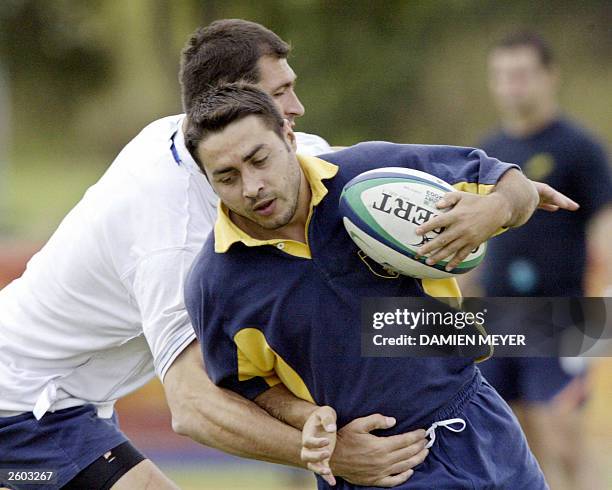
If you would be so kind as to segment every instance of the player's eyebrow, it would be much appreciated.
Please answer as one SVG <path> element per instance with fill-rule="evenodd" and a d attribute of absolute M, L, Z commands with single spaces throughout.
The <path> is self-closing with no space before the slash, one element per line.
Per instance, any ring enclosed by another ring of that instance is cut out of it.
<path fill-rule="evenodd" d="M 230 172 L 234 170 L 234 167 L 228 166 L 220 169 L 214 170 L 212 173 L 213 176 L 218 176 L 218 175 Z"/>
<path fill-rule="evenodd" d="M 289 88 L 296 84 L 297 78 L 297 76 L 294 76 L 292 79 L 276 87 L 272 92 L 275 92 L 283 88 Z"/>
<path fill-rule="evenodd" d="M 257 145 L 246 154 L 242 157 L 242 161 L 245 162 L 249 160 L 261 149 L 266 145 L 261 143 Z M 212 173 L 213 176 L 217 176 L 221 174 L 227 173 L 235 170 L 234 166 L 229 165 L 215 170 Z"/>
<path fill-rule="evenodd" d="M 242 157 L 242 161 L 245 162 L 251 159 L 258 151 L 264 147 L 264 144 L 260 143 L 261 144 L 256 145 L 252 150 Z"/>

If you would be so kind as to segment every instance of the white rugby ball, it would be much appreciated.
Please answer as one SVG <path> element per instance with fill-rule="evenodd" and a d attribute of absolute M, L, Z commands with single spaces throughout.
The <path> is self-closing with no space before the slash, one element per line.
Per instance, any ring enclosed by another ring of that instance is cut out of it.
<path fill-rule="evenodd" d="M 345 185 L 340 198 L 340 212 L 343 217 L 344 226 L 352 239 L 361 250 L 373 260 L 384 266 L 401 274 L 417 278 L 441 279 L 468 272 L 480 264 L 484 258 L 486 247 L 485 242 L 471 252 L 461 263 L 450 272 L 444 269 L 448 261 L 442 261 L 432 266 L 425 264 L 426 258 L 415 259 L 417 249 L 443 231 L 438 229 L 421 236 L 416 235 L 415 231 L 418 226 L 447 210 L 439 210 L 435 206 L 445 193 L 456 191 L 451 185 L 432 175 L 421 171 L 397 167 L 389 167 L 367 171 L 354 178 Z"/>

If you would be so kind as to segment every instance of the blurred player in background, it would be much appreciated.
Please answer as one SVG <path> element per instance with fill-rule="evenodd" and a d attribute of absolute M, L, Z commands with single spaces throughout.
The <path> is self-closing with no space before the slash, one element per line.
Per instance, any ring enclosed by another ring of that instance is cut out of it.
<path fill-rule="evenodd" d="M 204 372 L 200 351 L 184 306 L 183 283 L 189 267 L 211 229 L 216 215 L 217 197 L 184 146 L 183 131 L 184 115 L 166 117 L 150 124 L 126 146 L 102 177 L 64 219 L 44 248 L 32 258 L 24 274 L 0 292 L 0 464 L 10 469 L 55 470 L 57 486 L 76 489 L 106 489 L 175 488 L 154 464 L 132 446 L 118 426 L 113 406 L 115 401 L 140 387 L 157 374 L 163 383 L 175 430 L 201 443 L 244 457 L 300 466 L 301 432 L 277 421 L 248 400 L 213 385 Z M 182 94 L 186 111 L 201 91 L 220 81 L 249 80 L 270 95 L 290 127 L 305 111 L 294 91 L 295 75 L 286 61 L 290 47 L 272 32 L 253 22 L 229 20 L 214 23 L 195 32 L 183 54 L 181 76 Z M 424 430 L 380 439 L 369 432 L 392 427 L 395 421 L 378 413 L 350 422 L 343 430 L 334 470 L 357 483 L 391 486 L 410 478 L 410 469 L 426 456 Z M 326 142 L 317 136 L 297 133 L 298 145 L 302 153 L 319 153 L 330 149 Z M 289 406 L 295 398 L 287 392 L 284 402 Z M 400 465 L 402 475 L 390 473 Z M 31 488 L 21 481 L 18 488 Z"/>
<path fill-rule="evenodd" d="M 520 165 L 527 177 L 547 183 L 577 201 L 581 207 L 576 213 L 535 214 L 528 224 L 510 234 L 500 236 L 489 242 L 487 262 L 482 271 L 482 282 L 486 296 L 584 297 L 585 267 L 587 260 L 587 225 L 597 215 L 610 226 L 610 210 L 603 212 L 612 199 L 612 181 L 606 154 L 601 144 L 583 128 L 560 112 L 557 100 L 559 72 L 549 47 L 539 35 L 525 32 L 511 35 L 494 46 L 489 56 L 489 86 L 500 115 L 501 128 L 490 135 L 479 145 L 491 156 Z M 586 369 L 579 359 L 535 358 L 491 359 L 480 366 L 486 377 L 506 400 L 511 402 L 525 430 L 529 442 L 553 489 L 576 489 L 587 485 L 580 472 L 583 456 L 582 406 L 587 396 Z"/>

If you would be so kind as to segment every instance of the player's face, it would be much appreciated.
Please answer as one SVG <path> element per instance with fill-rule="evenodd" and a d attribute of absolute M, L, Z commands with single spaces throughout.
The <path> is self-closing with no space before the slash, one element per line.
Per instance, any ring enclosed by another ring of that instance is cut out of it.
<path fill-rule="evenodd" d="M 528 115 L 538 109 L 539 104 L 546 103 L 554 96 L 555 84 L 555 75 L 552 70 L 542 65 L 537 53 L 534 49 L 527 47 L 499 48 L 493 51 L 489 59 L 489 86 L 499 110 L 504 114 Z"/>
<path fill-rule="evenodd" d="M 256 86 L 270 95 L 275 102 L 282 116 L 289 121 L 292 128 L 295 126 L 295 117 L 301 117 L 304 113 L 304 108 L 297 96 L 295 92 L 295 87 L 296 75 L 288 64 L 286 59 L 281 59 L 271 56 L 262 56 L 257 63 L 259 71 L 260 79 Z"/>
<path fill-rule="evenodd" d="M 223 130 L 209 136 L 198 144 L 198 155 L 204 166 L 208 178 L 215 192 L 229 209 L 244 220 L 238 218 L 239 224 L 246 224 L 247 230 L 260 237 L 271 230 L 277 230 L 290 223 L 296 213 L 302 176 L 301 169 L 295 155 L 295 140 L 289 124 L 285 122 L 282 139 L 257 116 L 250 115 L 229 125 Z"/>

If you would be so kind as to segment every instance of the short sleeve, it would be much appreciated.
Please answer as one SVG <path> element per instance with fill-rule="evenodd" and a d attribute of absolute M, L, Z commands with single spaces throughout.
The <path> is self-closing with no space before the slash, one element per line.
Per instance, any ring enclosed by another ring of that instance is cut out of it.
<path fill-rule="evenodd" d="M 143 331 L 153 355 L 156 373 L 162 381 L 169 367 L 179 354 L 196 338 L 184 302 L 184 283 L 195 254 L 192 250 L 181 248 L 173 248 L 155 252 L 141 259 L 137 264 L 131 276 L 133 294 L 141 313 Z"/>

